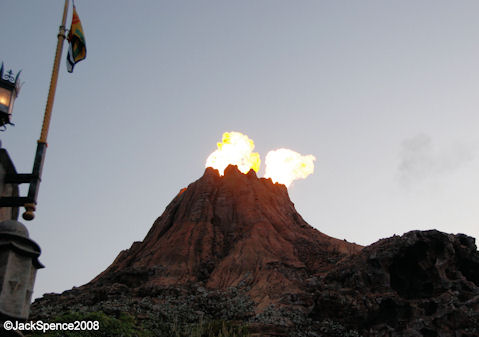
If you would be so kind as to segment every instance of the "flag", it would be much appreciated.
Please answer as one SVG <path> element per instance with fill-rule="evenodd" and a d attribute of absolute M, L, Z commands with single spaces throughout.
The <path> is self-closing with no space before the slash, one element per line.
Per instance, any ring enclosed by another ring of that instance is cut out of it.
<path fill-rule="evenodd" d="M 68 36 L 69 48 L 67 58 L 67 68 L 68 72 L 72 73 L 75 64 L 82 60 L 86 58 L 86 47 L 84 35 L 80 20 L 76 11 L 75 5 L 73 7 L 73 11 L 71 27 Z"/>

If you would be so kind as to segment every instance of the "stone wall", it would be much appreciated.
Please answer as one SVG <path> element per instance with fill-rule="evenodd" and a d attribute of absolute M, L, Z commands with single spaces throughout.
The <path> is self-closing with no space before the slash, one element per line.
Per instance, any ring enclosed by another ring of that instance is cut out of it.
<path fill-rule="evenodd" d="M 5 183 L 5 177 L 10 174 L 15 174 L 16 170 L 6 150 L 0 147 L 0 197 L 15 197 L 19 196 L 19 189 L 18 184 Z M 14 219 L 14 220 L 18 219 L 19 207 L 0 207 L 0 222 L 6 220 Z"/>

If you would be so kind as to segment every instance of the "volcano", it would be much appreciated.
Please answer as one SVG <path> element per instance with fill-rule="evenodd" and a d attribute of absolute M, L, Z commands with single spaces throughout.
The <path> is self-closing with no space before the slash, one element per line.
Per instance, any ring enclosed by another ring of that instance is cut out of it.
<path fill-rule="evenodd" d="M 129 249 L 122 251 L 108 268 L 87 284 L 58 294 L 46 294 L 32 305 L 30 319 L 65 321 L 75 316 L 77 320 L 93 318 L 86 313 L 106 313 L 110 326 L 112 317 L 121 318 L 125 312 L 134 317 L 136 332 L 128 336 L 225 336 L 227 327 L 199 334 L 197 325 L 195 334 L 188 327 L 205 322 L 239 322 L 248 328 L 249 336 L 304 336 L 331 337 L 354 336 L 375 337 L 379 336 L 400 337 L 418 336 L 445 337 L 454 336 L 479 337 L 479 254 L 473 238 L 463 234 L 448 234 L 437 231 L 415 231 L 381 240 L 367 247 L 330 237 L 307 224 L 295 209 L 285 186 L 257 176 L 252 169 L 246 175 L 230 164 L 221 176 L 216 169 L 207 168 L 202 177 L 180 191 L 153 225 L 143 241 L 133 243 Z M 245 336 L 236 332 L 229 335 Z M 105 336 L 116 335 L 110 331 Z"/>
<path fill-rule="evenodd" d="M 229 165 L 221 177 L 216 169 L 207 168 L 201 178 L 179 192 L 163 213 L 155 222 L 143 241 L 133 243 L 130 249 L 121 252 L 110 266 L 91 283 L 106 283 L 114 281 L 127 270 L 150 270 L 148 277 L 137 281 L 138 285 L 161 286 L 203 282 L 207 288 L 224 289 L 229 287 L 246 286 L 250 288 L 248 292 L 260 309 L 272 303 L 278 302 L 282 297 L 303 293 L 302 281 L 312 275 L 327 271 L 341 259 L 360 250 L 361 246 L 327 236 L 306 223 L 295 209 L 284 185 L 272 183 L 271 179 L 258 179 L 253 169 L 247 174 L 241 173 L 236 166 Z M 130 286 L 135 286 L 135 280 L 130 280 Z"/>

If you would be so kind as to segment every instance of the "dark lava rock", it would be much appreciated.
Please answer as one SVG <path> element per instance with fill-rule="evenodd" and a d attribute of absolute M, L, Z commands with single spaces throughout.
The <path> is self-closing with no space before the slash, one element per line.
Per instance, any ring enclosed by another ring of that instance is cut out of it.
<path fill-rule="evenodd" d="M 403 235 L 381 240 L 365 248 L 357 255 L 342 261 L 335 268 L 322 278 L 315 288 L 315 306 L 309 315 L 314 320 L 334 319 L 349 327 L 362 332 L 364 336 L 471 336 L 479 336 L 479 255 L 474 239 L 463 234 L 453 235 L 432 230 L 430 231 L 412 231 Z"/>
<path fill-rule="evenodd" d="M 179 193 L 155 222 L 143 241 L 133 243 L 130 249 L 121 252 L 109 267 L 88 284 L 59 294 L 46 294 L 31 306 L 31 319 L 48 320 L 68 311 L 83 312 L 102 311 L 109 315 L 127 312 L 154 329 L 165 323 L 191 323 L 217 319 L 242 322 L 248 325 L 253 336 L 344 337 L 372 336 L 407 337 L 479 337 L 479 254 L 473 238 L 461 234 L 455 235 L 432 231 L 413 231 L 404 235 L 381 240 L 365 248 L 327 236 L 306 223 L 296 211 L 284 185 L 274 184 L 268 179 L 258 179 L 253 171 L 245 175 L 230 165 L 223 176 L 209 167 L 202 177 Z"/>

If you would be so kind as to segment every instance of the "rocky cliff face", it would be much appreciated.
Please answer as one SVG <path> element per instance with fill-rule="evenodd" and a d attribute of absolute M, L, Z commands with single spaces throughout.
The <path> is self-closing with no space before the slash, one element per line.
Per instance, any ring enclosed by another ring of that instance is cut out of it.
<path fill-rule="evenodd" d="M 123 251 L 107 269 L 88 284 L 60 294 L 47 294 L 32 305 L 32 318 L 44 320 L 70 310 L 81 312 L 101 311 L 114 316 L 122 312 L 129 312 L 154 331 L 162 331 L 163 324 L 189 323 L 215 319 L 244 322 L 255 336 L 338 336 L 442 337 L 455 336 L 468 337 L 479 336 L 479 255 L 474 239 L 465 235 L 454 235 L 433 231 L 416 231 L 382 240 L 366 248 L 330 237 L 309 226 L 296 211 L 285 187 L 265 179 L 258 179 L 252 170 L 246 176 L 230 165 L 222 176 L 209 167 L 202 177 L 179 193 L 155 222 L 143 241 L 133 243 L 130 249 Z"/>
<path fill-rule="evenodd" d="M 137 280 L 127 280 L 134 288 L 136 284 L 155 286 L 179 285 L 194 282 L 203 282 L 207 288 L 224 289 L 234 286 L 249 286 L 249 294 L 261 309 L 267 305 L 278 302 L 283 296 L 304 293 L 302 281 L 312 274 L 327 271 L 342 258 L 360 250 L 360 246 L 330 237 L 309 226 L 296 211 L 284 185 L 274 184 L 268 179 L 259 179 L 252 170 L 246 175 L 237 170 L 236 166 L 229 166 L 222 177 L 217 171 L 208 167 L 203 176 L 178 194 L 156 221 L 143 241 L 134 243 L 130 249 L 121 252 L 109 268 L 93 280 L 92 284 L 112 283 L 120 279 L 126 270 L 150 270 L 148 277 Z"/>
<path fill-rule="evenodd" d="M 448 336 L 479 336 L 479 254 L 473 238 L 463 235 L 452 235 L 433 230 L 431 231 L 414 231 L 407 233 L 401 237 L 397 236 L 379 241 L 363 249 L 359 254 L 341 262 L 318 283 L 315 289 L 315 308 L 310 312 L 313 320 L 333 319 L 371 336 L 398 336 L 402 337 L 417 336 L 431 337 Z"/>

